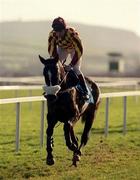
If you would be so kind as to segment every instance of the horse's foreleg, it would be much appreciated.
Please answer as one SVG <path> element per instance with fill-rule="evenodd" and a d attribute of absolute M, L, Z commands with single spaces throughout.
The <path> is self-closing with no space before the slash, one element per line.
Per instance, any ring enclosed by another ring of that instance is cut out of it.
<path fill-rule="evenodd" d="M 52 152 L 53 150 L 53 136 L 52 138 L 53 134 L 53 130 L 56 123 L 55 121 L 54 123 L 52 118 L 51 121 L 48 117 L 48 127 L 46 131 L 47 139 L 47 143 L 46 141 L 47 145 L 46 143 L 47 147 L 46 145 L 47 154 L 46 163 L 49 165 L 53 165 L 54 164 L 54 160 Z"/>
<path fill-rule="evenodd" d="M 52 155 L 53 147 L 53 136 L 52 138 L 53 132 L 53 127 L 49 126 L 48 127 L 46 132 L 47 136 L 47 147 L 46 145 L 47 155 L 46 162 L 49 166 L 50 165 L 54 164 L 53 153 Z"/>

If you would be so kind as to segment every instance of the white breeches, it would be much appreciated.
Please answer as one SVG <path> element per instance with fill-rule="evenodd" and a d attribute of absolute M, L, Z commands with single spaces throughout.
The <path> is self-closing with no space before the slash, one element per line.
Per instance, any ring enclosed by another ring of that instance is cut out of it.
<path fill-rule="evenodd" d="M 67 58 L 69 54 L 70 56 L 70 57 L 72 60 L 75 53 L 75 50 L 73 49 L 69 50 L 61 48 L 62 47 L 57 47 L 57 51 L 59 58 L 59 60 L 63 63 Z M 81 65 L 82 58 L 81 57 L 78 61 L 73 67 L 74 72 L 78 75 L 82 74 L 81 69 L 80 71 Z"/>

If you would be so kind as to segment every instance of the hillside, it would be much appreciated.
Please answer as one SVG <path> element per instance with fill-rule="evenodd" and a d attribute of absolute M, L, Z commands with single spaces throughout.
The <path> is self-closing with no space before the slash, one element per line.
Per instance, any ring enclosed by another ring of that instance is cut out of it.
<path fill-rule="evenodd" d="M 38 61 L 38 53 L 44 56 L 48 56 L 47 49 L 47 40 L 48 34 L 51 29 L 51 22 L 45 21 L 40 22 L 8 22 L 0 23 L 0 61 L 1 65 L 0 70 L 0 75 L 6 75 L 10 74 L 17 75 L 37 75 L 41 73 L 41 66 Z M 80 34 L 82 38 L 84 46 L 84 59 L 103 59 L 107 53 L 112 51 L 119 52 L 123 54 L 127 57 L 133 57 L 140 56 L 140 38 L 135 33 L 123 30 L 104 27 L 93 26 L 89 26 L 81 24 L 68 24 L 76 28 Z M 32 66 L 32 71 L 30 70 Z"/>

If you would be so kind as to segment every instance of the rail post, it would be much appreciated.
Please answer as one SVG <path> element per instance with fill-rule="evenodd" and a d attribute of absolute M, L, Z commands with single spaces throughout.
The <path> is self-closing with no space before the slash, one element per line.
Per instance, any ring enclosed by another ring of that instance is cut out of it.
<path fill-rule="evenodd" d="M 124 103 L 123 107 L 124 106 L 123 119 L 123 135 L 127 134 L 126 133 L 126 125 L 127 111 L 127 97 L 125 95 L 123 99 L 123 105 Z"/>
<path fill-rule="evenodd" d="M 19 150 L 20 142 L 20 103 L 18 103 L 20 102 L 16 103 L 16 152 L 20 151 Z"/>
<path fill-rule="evenodd" d="M 106 110 L 105 114 L 106 112 L 105 117 L 105 137 L 109 136 L 108 135 L 108 126 L 109 112 L 109 98 L 107 96 L 106 101 Z"/>
<path fill-rule="evenodd" d="M 44 137 L 44 117 L 45 107 L 45 103 L 46 102 L 42 101 L 41 106 L 41 123 L 40 136 L 40 147 L 42 148 L 43 147 Z"/>

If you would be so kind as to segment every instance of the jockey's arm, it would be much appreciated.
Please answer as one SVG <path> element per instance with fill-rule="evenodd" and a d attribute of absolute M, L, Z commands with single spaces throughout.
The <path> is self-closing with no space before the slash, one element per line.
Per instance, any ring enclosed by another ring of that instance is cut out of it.
<path fill-rule="evenodd" d="M 57 47 L 56 43 L 56 39 L 55 34 L 51 31 L 48 38 L 48 52 L 51 57 L 53 57 L 58 58 Z"/>
<path fill-rule="evenodd" d="M 82 55 L 83 53 L 83 48 L 81 40 L 78 35 L 78 33 L 74 31 L 71 35 L 72 40 L 74 45 L 75 51 L 75 53 L 72 60 L 70 64 L 73 66 L 76 64 Z"/>

